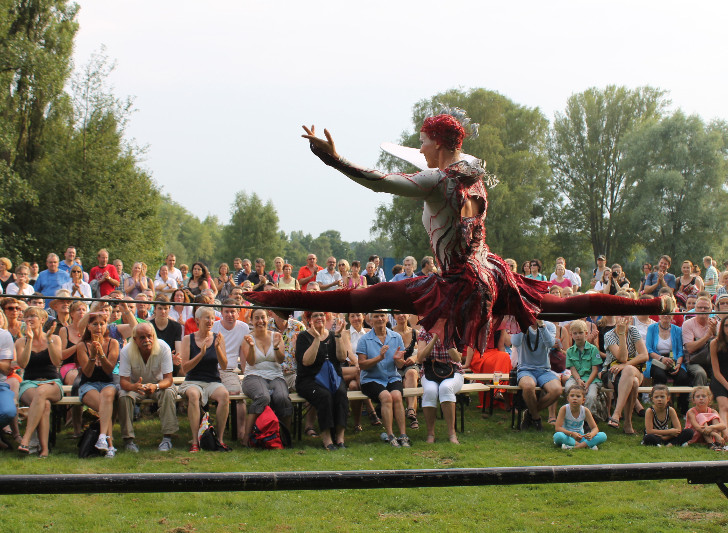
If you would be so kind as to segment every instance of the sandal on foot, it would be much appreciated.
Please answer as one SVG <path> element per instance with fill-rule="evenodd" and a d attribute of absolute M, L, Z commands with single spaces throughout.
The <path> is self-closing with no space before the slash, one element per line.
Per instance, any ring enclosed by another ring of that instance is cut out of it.
<path fill-rule="evenodd" d="M 551 425 L 555 425 L 557 420 L 555 417 L 550 417 L 547 422 L 547 423 Z"/>
<path fill-rule="evenodd" d="M 369 415 L 370 420 L 372 426 L 380 426 L 382 423 L 375 411 L 372 411 Z"/>
<path fill-rule="evenodd" d="M 419 429 L 419 423 L 417 419 L 415 417 L 415 419 L 411 421 L 409 426 L 411 430 L 412 429 L 415 430 Z"/>
<path fill-rule="evenodd" d="M 21 454 L 28 455 L 30 454 L 30 447 L 22 444 L 20 444 L 17 449 L 17 451 L 21 453 Z"/>
<path fill-rule="evenodd" d="M 318 433 L 316 431 L 313 427 L 309 426 L 304 429 L 304 432 L 306 436 L 315 438 L 319 437 Z"/>
<path fill-rule="evenodd" d="M 363 431 L 363 429 L 361 425 L 356 425 L 355 427 L 354 425 L 353 431 L 354 433 L 358 433 Z"/>
<path fill-rule="evenodd" d="M 194 453 L 199 452 L 200 449 L 198 445 L 196 444 L 192 444 L 189 450 L 189 453 Z"/>
<path fill-rule="evenodd" d="M 607 425 L 613 428 L 618 429 L 619 427 L 619 420 L 612 417 L 610 417 L 609 419 L 608 417 Z"/>

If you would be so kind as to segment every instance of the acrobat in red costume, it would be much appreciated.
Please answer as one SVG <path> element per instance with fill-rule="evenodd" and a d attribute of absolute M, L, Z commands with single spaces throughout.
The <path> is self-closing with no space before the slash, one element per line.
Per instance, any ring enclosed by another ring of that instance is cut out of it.
<path fill-rule="evenodd" d="M 662 299 L 634 300 L 603 294 L 576 295 L 565 300 L 548 294 L 548 283 L 524 277 L 511 271 L 502 258 L 490 252 L 485 241 L 485 223 L 487 204 L 485 181 L 495 181 L 474 158 L 464 159 L 460 149 L 466 133 L 460 121 L 449 113 L 426 118 L 420 133 L 421 149 L 429 168 L 415 174 L 383 173 L 354 165 L 339 156 L 330 133 L 324 129 L 326 140 L 316 137 L 314 127 L 304 129 L 312 151 L 326 164 L 340 171 L 356 182 L 374 191 L 419 198 L 424 201 L 423 222 L 441 273 L 374 285 L 364 290 L 342 290 L 322 292 L 276 291 L 245 293 L 245 299 L 263 306 L 338 312 L 366 312 L 378 309 L 397 309 L 409 314 L 417 314 L 423 327 L 439 336 L 445 345 L 468 346 L 484 352 L 492 326 L 497 327 L 504 317 L 512 315 L 522 330 L 535 323 L 538 313 L 562 313 L 566 315 L 648 315 L 666 312 Z M 464 112 L 456 109 L 455 114 L 464 117 Z"/>

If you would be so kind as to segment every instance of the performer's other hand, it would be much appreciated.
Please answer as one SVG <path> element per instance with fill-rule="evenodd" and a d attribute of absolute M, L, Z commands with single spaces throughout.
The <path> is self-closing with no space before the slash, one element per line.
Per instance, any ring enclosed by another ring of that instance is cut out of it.
<path fill-rule="evenodd" d="M 301 137 L 308 139 L 314 147 L 336 158 L 340 158 L 336 151 L 334 142 L 330 134 L 327 129 L 324 129 L 324 133 L 326 137 L 326 140 L 316 137 L 315 130 L 315 126 L 312 125 L 310 129 L 304 125 L 303 128 L 307 133 Z"/>

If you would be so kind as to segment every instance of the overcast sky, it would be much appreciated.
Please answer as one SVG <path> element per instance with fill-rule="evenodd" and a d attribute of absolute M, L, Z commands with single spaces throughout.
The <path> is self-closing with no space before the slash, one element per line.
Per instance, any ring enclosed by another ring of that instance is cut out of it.
<path fill-rule="evenodd" d="M 389 195 L 369 192 L 320 162 L 300 137 L 302 123 L 331 130 L 341 154 L 359 164 L 374 166 L 381 141 L 397 141 L 402 131 L 409 128 L 413 103 L 452 88 L 483 88 L 496 91 L 520 104 L 540 108 L 551 121 L 572 93 L 613 84 L 635 87 L 649 85 L 667 90 L 674 107 L 703 117 L 728 119 L 728 48 L 724 34 L 728 8 L 724 2 L 630 1 L 489 1 L 371 0 L 362 4 L 344 1 L 182 0 L 77 0 L 80 8 L 75 60 L 81 66 L 102 44 L 117 66 L 111 80 L 117 96 L 134 96 L 136 110 L 128 128 L 128 136 L 149 149 L 144 164 L 162 190 L 201 219 L 211 213 L 227 223 L 233 194 L 241 189 L 274 201 L 283 231 L 302 230 L 315 236 L 326 229 L 338 229 L 346 241 L 367 240 L 377 204 L 390 201 Z"/>

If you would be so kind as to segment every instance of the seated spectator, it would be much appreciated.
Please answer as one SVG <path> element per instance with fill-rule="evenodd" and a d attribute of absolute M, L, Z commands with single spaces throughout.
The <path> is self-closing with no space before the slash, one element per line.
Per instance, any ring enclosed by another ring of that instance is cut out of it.
<path fill-rule="evenodd" d="M 347 416 L 349 407 L 346 390 L 341 375 L 340 363 L 346 358 L 346 346 L 341 340 L 341 331 L 345 324 L 340 321 L 338 330 L 333 334 L 324 326 L 325 312 L 306 312 L 305 316 L 311 327 L 299 334 L 296 343 L 296 360 L 297 366 L 296 389 L 298 394 L 311 403 L 317 412 L 320 434 L 324 447 L 330 451 L 343 447 Z M 331 387 L 319 385 L 316 378 L 323 366 L 331 365 L 327 374 L 331 377 L 326 381 Z M 331 374 L 332 370 L 339 377 L 338 384 Z M 332 433 L 336 443 L 332 438 Z"/>
<path fill-rule="evenodd" d="M 645 281 L 647 277 L 652 271 L 652 265 L 649 263 L 644 263 L 642 266 L 642 270 L 643 274 L 640 279 L 639 293 L 642 294 L 644 290 L 645 282 Z"/>
<path fill-rule="evenodd" d="M 685 360 L 691 386 L 706 386 L 708 382 L 708 372 L 710 372 L 710 353 L 709 343 L 717 336 L 717 320 L 706 314 L 700 314 L 684 322 L 682 328 L 682 334 L 684 346 Z M 709 297 L 702 297 L 697 299 L 695 311 L 699 313 L 708 313 L 713 310 Z"/>
<path fill-rule="evenodd" d="M 207 268 L 202 262 L 195 262 L 192 266 L 191 272 L 192 276 L 187 285 L 188 288 L 193 295 L 197 296 L 204 290 L 210 288 L 208 281 L 209 275 Z"/>
<path fill-rule="evenodd" d="M 569 331 L 574 344 L 566 352 L 566 368 L 570 369 L 571 374 L 565 385 L 565 391 L 568 396 L 570 390 L 575 386 L 583 389 L 585 396 L 585 406 L 595 415 L 605 410 L 599 404 L 599 394 L 602 383 L 599 377 L 599 371 L 602 366 L 602 360 L 597 347 L 587 341 L 588 328 L 587 323 L 582 320 L 574 320 L 569 325 Z"/>
<path fill-rule="evenodd" d="M 244 339 L 250 332 L 248 325 L 237 319 L 238 313 L 236 308 L 231 306 L 237 305 L 237 300 L 229 298 L 223 302 L 222 319 L 215 322 L 212 328 L 213 333 L 223 335 L 226 350 L 227 366 L 218 368 L 221 380 L 230 395 L 239 395 L 243 393 L 240 377 L 240 368 L 245 369 L 245 358 L 247 351 Z M 237 436 L 239 444 L 247 445 L 247 436 L 245 429 L 247 410 L 246 401 L 237 399 L 236 406 Z"/>
<path fill-rule="evenodd" d="M 645 342 L 649 357 L 644 374 L 646 378 L 652 379 L 653 384 L 666 384 L 671 378 L 676 386 L 688 386 L 690 381 L 683 358 L 683 337 L 681 328 L 671 323 L 671 315 L 661 315 L 658 322 L 649 326 Z M 680 394 L 680 408 L 683 414 L 687 411 L 687 396 Z"/>
<path fill-rule="evenodd" d="M 274 285 L 277 285 L 279 280 L 283 277 L 284 273 L 283 272 L 283 267 L 285 262 L 282 257 L 275 257 L 273 261 L 274 263 L 274 269 L 268 272 L 271 280 Z"/>
<path fill-rule="evenodd" d="M 361 337 L 370 330 L 364 326 L 364 315 L 361 313 L 349 313 L 348 316 L 350 327 L 344 330 L 342 334 L 347 343 L 347 358 L 342 364 L 342 375 L 348 390 L 353 391 L 357 391 L 361 390 L 360 378 L 360 371 L 358 357 L 355 351 Z M 351 408 L 354 419 L 354 432 L 360 432 L 364 430 L 361 425 L 362 405 L 363 401 L 351 401 Z M 377 426 L 382 424 L 370 399 L 364 400 L 372 425 Z"/>
<path fill-rule="evenodd" d="M 241 270 L 238 271 L 236 275 L 236 285 L 241 286 L 248 278 L 252 272 L 252 264 L 250 260 L 246 258 L 241 261 Z"/>
<path fill-rule="evenodd" d="M 467 351 L 465 364 L 463 366 L 463 370 L 469 370 L 477 374 L 489 374 L 500 373 L 504 381 L 509 376 L 512 366 L 511 356 L 506 350 L 511 344 L 511 338 L 508 329 L 510 324 L 504 321 L 497 330 L 490 335 L 488 341 L 487 348 L 482 354 L 476 350 L 469 347 Z M 504 398 L 504 389 L 497 389 L 493 396 L 494 400 L 503 402 Z M 478 407 L 483 408 L 483 401 L 490 399 L 485 397 L 485 393 L 481 392 L 479 396 L 480 403 Z"/>
<path fill-rule="evenodd" d="M 527 407 L 521 427 L 524 430 L 532 426 L 538 431 L 542 431 L 542 423 L 540 415 L 540 411 L 557 401 L 563 390 L 559 377 L 551 368 L 549 353 L 554 343 L 557 329 L 553 323 L 538 320 L 536 329 L 532 326 L 524 333 L 520 332 L 511 335 L 512 345 L 518 348 L 519 360 L 517 379 L 522 391 L 524 401 Z M 535 387 L 541 387 L 542 393 L 539 400 L 535 391 Z"/>
<path fill-rule="evenodd" d="M 728 319 L 724 316 L 721 320 L 716 339 L 712 340 L 710 344 L 710 352 L 712 371 L 712 377 L 710 389 L 717 402 L 721 419 L 728 426 Z"/>
<path fill-rule="evenodd" d="M 421 372 L 419 364 L 417 362 L 417 332 L 409 324 L 409 315 L 394 310 L 393 316 L 396 323 L 392 330 L 401 336 L 405 347 L 403 358 L 403 366 L 397 370 L 402 380 L 404 388 L 414 388 L 418 386 Z M 419 429 L 419 423 L 417 417 L 417 396 L 411 396 L 407 398 L 407 407 L 405 411 L 405 415 L 409 422 L 410 429 Z"/>
<path fill-rule="evenodd" d="M 436 335 L 432 335 L 422 327 L 417 337 L 417 351 L 416 360 L 419 364 L 421 369 L 420 374 L 423 390 L 422 404 L 427 428 L 426 443 L 435 443 L 435 431 L 436 409 L 439 400 L 445 422 L 449 441 L 454 444 L 460 444 L 456 432 L 455 424 L 456 416 L 456 396 L 464 384 L 463 372 L 461 364 L 462 356 L 454 347 L 446 349 L 439 340 Z M 445 369 L 444 374 L 436 371 L 431 372 L 439 364 L 441 369 Z M 448 373 L 447 366 L 451 367 Z M 441 378 L 446 373 L 447 377 Z"/>
<path fill-rule="evenodd" d="M 367 286 L 371 286 L 381 282 L 382 281 L 376 274 L 376 267 L 373 261 L 369 261 L 366 265 L 366 271 L 365 278 Z"/>
<path fill-rule="evenodd" d="M 637 328 L 640 334 L 641 338 L 646 339 L 647 335 L 647 330 L 650 325 L 657 322 L 651 318 L 647 315 L 637 315 L 633 317 L 633 321 L 632 325 Z M 643 294 L 639 296 L 639 299 L 650 299 L 654 296 L 650 295 Z"/>
<path fill-rule="evenodd" d="M 297 279 L 292 277 L 292 270 L 293 268 L 291 264 L 285 263 L 283 266 L 283 275 L 278 279 L 277 284 L 278 289 L 285 290 L 300 290 L 300 285 Z"/>
<path fill-rule="evenodd" d="M 584 448 L 588 447 L 593 450 L 598 450 L 597 446 L 607 440 L 605 432 L 599 432 L 598 426 L 590 409 L 584 406 L 584 389 L 578 386 L 571 388 L 567 394 L 568 403 L 560 408 L 555 425 L 556 432 L 553 437 L 555 445 L 561 445 L 562 449 Z M 585 431 L 585 421 L 589 427 L 589 431 Z"/>
<path fill-rule="evenodd" d="M 349 262 L 345 259 L 340 259 L 337 264 L 338 273 L 340 274 L 341 278 L 341 288 L 352 288 L 348 286 L 352 283 L 350 275 L 350 267 Z"/>
<path fill-rule="evenodd" d="M 171 310 L 167 296 L 160 295 L 155 306 L 155 314 L 150 323 L 155 331 L 156 338 L 165 342 L 169 346 L 173 363 L 173 375 L 179 375 L 181 364 L 181 343 L 183 336 L 183 326 L 178 322 L 169 319 L 169 315 Z"/>
<path fill-rule="evenodd" d="M 178 289 L 178 285 L 176 280 L 169 276 L 169 270 L 167 265 L 162 265 L 159 270 L 159 277 L 154 284 L 155 291 L 160 295 L 164 295 L 168 297 Z"/>
<path fill-rule="evenodd" d="M 720 276 L 721 285 L 717 288 L 716 295 L 716 299 L 724 295 L 728 295 L 728 270 L 721 273 Z"/>
<path fill-rule="evenodd" d="M 687 297 L 691 295 L 697 295 L 703 288 L 703 282 L 701 278 L 693 273 L 693 263 L 689 260 L 685 260 L 681 267 L 682 275 L 676 281 L 675 297 L 679 304 L 686 301 Z"/>
<path fill-rule="evenodd" d="M 23 310 L 22 307 L 22 302 L 13 298 L 2 298 L 0 301 L 0 306 L 5 319 L 5 327 L 0 329 L 6 329 L 11 335 L 14 341 L 21 337 L 24 325 L 21 319 Z"/>
<path fill-rule="evenodd" d="M 0 312 L 0 429 L 15 422 L 14 432 L 17 434 L 17 423 L 16 421 L 17 411 L 15 403 L 15 393 L 11 388 L 7 382 L 7 376 L 13 373 L 12 363 L 15 358 L 15 350 L 12 336 L 3 327 L 2 318 L 4 318 Z M 0 438 L 0 450 L 7 449 L 8 445 Z"/>
<path fill-rule="evenodd" d="M 562 288 L 569 287 L 569 289 L 572 285 L 571 279 L 565 278 L 565 267 L 561 264 L 557 264 L 555 270 L 555 277 L 551 282 L 552 286 L 554 285 L 558 286 Z"/>
<path fill-rule="evenodd" d="M 15 281 L 9 284 L 5 293 L 9 295 L 32 295 L 35 291 L 34 287 L 28 283 L 29 279 L 29 268 L 23 264 L 21 264 L 16 268 L 15 275 Z"/>
<path fill-rule="evenodd" d="M 703 263 L 706 270 L 703 282 L 704 288 L 709 294 L 711 297 L 715 296 L 717 290 L 719 286 L 718 272 L 715 267 L 713 259 L 709 256 L 705 256 L 703 259 Z"/>
<path fill-rule="evenodd" d="M 171 299 L 172 307 L 169 313 L 169 318 L 183 325 L 192 317 L 192 306 L 186 305 L 174 305 L 184 303 L 188 304 L 191 303 L 186 291 L 178 287 L 172 294 Z"/>
<path fill-rule="evenodd" d="M 148 296 L 144 293 L 139 293 L 136 298 L 140 303 L 136 304 L 136 316 L 138 320 L 144 321 L 148 321 L 151 317 L 150 308 L 151 310 L 151 305 L 147 303 L 141 303 L 142 301 L 150 301 Z"/>
<path fill-rule="evenodd" d="M 236 305 L 240 306 L 251 307 L 251 303 L 244 300 L 243 296 L 244 292 L 252 288 L 251 284 L 246 280 L 241 287 L 235 287 L 231 293 L 231 298 L 236 301 Z M 237 319 L 238 320 L 249 325 L 251 320 L 252 309 L 241 307 L 236 309 L 238 314 Z"/>
<path fill-rule="evenodd" d="M 79 366 L 77 358 L 77 346 L 85 332 L 85 324 L 88 322 L 83 320 L 88 310 L 85 302 L 81 301 L 74 301 L 70 307 L 70 317 L 69 324 L 60 329 L 59 336 L 61 340 L 62 352 L 62 365 L 60 369 L 61 378 L 65 385 L 73 385 L 79 374 Z M 75 439 L 80 437 L 82 430 L 81 417 L 82 411 L 79 406 L 72 407 L 73 434 Z M 83 329 L 79 328 L 79 324 L 84 325 Z"/>
<path fill-rule="evenodd" d="M 154 280 L 147 275 L 148 270 L 148 266 L 145 262 L 141 262 L 141 267 L 142 271 L 141 273 L 143 278 L 146 279 L 146 288 L 141 292 L 148 293 L 150 290 L 152 293 L 152 300 L 154 296 Z"/>
<path fill-rule="evenodd" d="M 394 276 L 391 281 L 399 281 L 401 280 L 415 277 L 415 272 L 416 262 L 415 258 L 411 256 L 406 256 L 403 261 L 403 271 L 395 275 Z"/>
<path fill-rule="evenodd" d="M 728 315 L 728 294 L 727 294 L 717 297 L 715 305 L 716 314 L 716 318 L 721 319 Z"/>
<path fill-rule="evenodd" d="M 713 398 L 712 394 L 709 388 L 705 386 L 698 386 L 693 389 L 692 396 L 694 406 L 688 411 L 686 419 L 686 429 L 694 429 L 694 434 L 689 443 L 703 443 L 709 445 L 714 451 L 722 450 L 725 443 L 728 438 L 728 425 L 722 421 L 719 415 L 711 406 Z"/>
<path fill-rule="evenodd" d="M 674 292 L 676 288 L 676 279 L 674 275 L 669 273 L 668 270 L 671 264 L 671 260 L 670 256 L 664 255 L 660 257 L 656 271 L 652 272 L 647 276 L 643 290 L 648 294 L 652 294 L 658 291 L 663 287 L 669 287 Z"/>
<path fill-rule="evenodd" d="M 12 262 L 8 258 L 4 257 L 0 257 L 0 294 L 4 293 L 9 294 L 7 290 L 10 284 L 15 282 L 15 277 L 11 270 L 12 266 Z"/>
<path fill-rule="evenodd" d="M 185 264 L 181 264 L 179 268 L 180 275 L 182 279 L 182 283 L 178 282 L 178 286 L 181 288 L 187 288 L 191 275 L 189 271 L 189 266 Z"/>
<path fill-rule="evenodd" d="M 62 287 L 66 283 L 70 281 L 70 277 L 66 272 L 59 270 L 59 260 L 56 254 L 51 253 L 47 257 L 46 265 L 48 270 L 41 271 L 34 285 L 34 291 L 49 295 L 55 295 Z M 50 301 L 47 300 L 45 304 L 46 312 L 50 307 Z M 14 276 L 13 279 L 8 278 L 8 283 L 14 281 Z M 6 289 L 3 286 L 3 291 Z"/>
<path fill-rule="evenodd" d="M 81 376 L 79 391 L 79 397 L 83 404 L 98 412 L 100 425 L 100 435 L 95 445 L 96 449 L 104 453 L 108 458 L 113 458 L 116 453 L 112 439 L 114 403 L 117 395 L 113 374 L 119 355 L 119 343 L 114 339 L 110 337 L 106 315 L 102 312 L 90 313 L 87 327 L 78 346 L 77 355 Z"/>
<path fill-rule="evenodd" d="M 192 306 L 194 316 L 186 321 L 184 325 L 184 334 L 187 335 L 198 331 L 198 322 L 196 314 L 197 309 L 199 309 L 201 305 L 208 305 L 210 306 L 214 304 L 214 300 L 211 295 L 199 294 L 194 299 L 194 303 L 198 305 Z M 212 307 L 209 307 L 213 314 L 214 320 L 217 320 L 216 313 Z"/>
<path fill-rule="evenodd" d="M 112 263 L 116 270 L 120 281 L 120 287 L 124 287 L 127 279 L 131 276 L 124 271 L 124 265 L 122 260 L 117 258 Z"/>
<path fill-rule="evenodd" d="M 221 263 L 218 269 L 218 276 L 216 280 L 214 280 L 214 284 L 217 291 L 217 298 L 221 301 L 223 301 L 229 297 L 235 284 L 234 280 L 230 274 L 228 263 Z"/>
<path fill-rule="evenodd" d="M 169 451 L 173 448 L 172 436 L 180 430 L 176 414 L 176 389 L 173 383 L 173 366 L 172 353 L 169 345 L 158 338 L 151 324 L 139 323 L 133 330 L 133 340 L 125 346 L 120 355 L 119 373 L 121 390 L 119 394 L 119 418 L 122 436 L 127 451 L 136 453 L 140 450 L 134 441 L 135 435 L 133 424 L 134 405 L 144 399 L 153 399 L 157 404 L 163 437 L 158 447 L 159 451 Z"/>
<path fill-rule="evenodd" d="M 386 327 L 388 317 L 386 312 L 376 311 L 369 314 L 369 322 L 374 328 L 360 338 L 356 350 L 361 371 L 361 391 L 372 400 L 380 403 L 383 424 L 387 437 L 387 442 L 394 447 L 409 447 L 411 443 L 406 433 L 405 414 L 403 404 L 403 389 L 402 378 L 396 370 L 404 365 L 403 357 L 405 348 L 401 336 Z M 393 418 L 396 421 L 400 435 L 397 439 L 393 433 Z"/>
<path fill-rule="evenodd" d="M 618 317 L 616 321 L 616 326 L 604 336 L 604 344 L 607 355 L 604 365 L 605 370 L 602 375 L 602 379 L 608 378 L 613 385 L 616 395 L 616 405 L 612 414 L 607 423 L 614 428 L 618 428 L 620 419 L 624 413 L 623 432 L 630 435 L 635 433 L 632 423 L 633 412 L 637 398 L 638 388 L 643 380 L 643 368 L 648 359 L 648 355 L 644 340 L 640 336 L 639 332 L 631 323 L 632 317 Z"/>
<path fill-rule="evenodd" d="M 341 288 L 341 276 L 340 272 L 336 271 L 336 267 L 337 263 L 335 257 L 329 257 L 327 260 L 327 268 L 318 271 L 315 280 L 318 284 L 321 291 L 329 291 Z M 300 272 L 299 277 L 300 279 Z"/>
<path fill-rule="evenodd" d="M 192 438 L 192 443 L 189 451 L 194 453 L 199 451 L 198 430 L 200 426 L 201 407 L 206 406 L 210 400 L 217 402 L 216 419 L 215 427 L 220 445 L 226 451 L 231 449 L 222 441 L 229 410 L 229 393 L 222 383 L 218 368 L 227 368 L 226 348 L 223 336 L 212 332 L 214 321 L 214 310 L 209 307 L 199 307 L 195 312 L 197 331 L 186 336 L 182 342 L 181 353 L 182 369 L 185 374 L 185 380 L 179 388 L 180 394 L 188 400 L 188 416 Z"/>
<path fill-rule="evenodd" d="M 670 405 L 670 395 L 668 387 L 663 384 L 655 384 L 652 389 L 650 396 L 653 405 L 647 411 L 645 417 L 645 434 L 642 441 L 642 445 L 665 446 L 685 446 L 692 438 L 694 434 L 692 429 L 682 429 L 678 414 Z"/>
<path fill-rule="evenodd" d="M 71 281 L 63 285 L 62 288 L 68 291 L 71 297 L 84 298 L 92 298 L 92 293 L 91 286 L 83 280 L 83 273 L 82 269 L 79 265 L 75 265 L 69 270 Z"/>
<path fill-rule="evenodd" d="M 278 418 L 281 424 L 290 429 L 291 418 L 293 410 L 288 391 L 288 387 L 283 377 L 281 365 L 285 357 L 281 333 L 268 331 L 268 315 L 265 309 L 255 309 L 252 314 L 253 326 L 252 334 L 245 335 L 246 347 L 244 351 L 246 363 L 242 386 L 243 392 L 251 401 L 248 411 L 244 435 L 248 436 L 252 432 L 257 418 L 264 410 L 269 405 Z"/>
<path fill-rule="evenodd" d="M 348 280 L 344 285 L 345 288 L 356 289 L 362 289 L 367 287 L 367 281 L 365 277 L 361 274 L 360 263 L 357 259 L 351 262 L 350 273 Z"/>
<path fill-rule="evenodd" d="M 27 415 L 25 432 L 18 447 L 18 452 L 30 454 L 30 438 L 37 429 L 40 448 L 39 457 L 47 457 L 49 453 L 49 436 L 51 403 L 60 400 L 63 396 L 62 382 L 57 369 L 61 364 L 61 342 L 59 337 L 50 330 L 43 335 L 42 324 L 47 320 L 47 313 L 41 308 L 33 306 L 27 308 L 23 315 L 26 326 L 25 336 L 18 339 L 15 343 L 18 367 L 24 369 L 23 380 L 20 384 L 18 396 L 21 403 L 30 407 Z"/>
<path fill-rule="evenodd" d="M 54 299 L 50 300 L 50 310 L 56 316 L 50 316 L 43 326 L 43 330 L 47 332 L 48 328 L 52 329 L 54 334 L 58 335 L 62 327 L 68 325 L 70 318 L 70 307 L 71 301 L 66 299 L 70 297 L 70 292 L 64 289 L 60 289 L 55 294 L 56 297 L 65 298 L 63 299 Z"/>
<path fill-rule="evenodd" d="M 248 275 L 246 281 L 250 281 L 253 285 L 252 291 L 261 291 L 265 289 L 268 284 L 273 284 L 273 280 L 271 276 L 265 272 L 265 261 L 262 257 L 255 260 L 255 272 Z"/>

